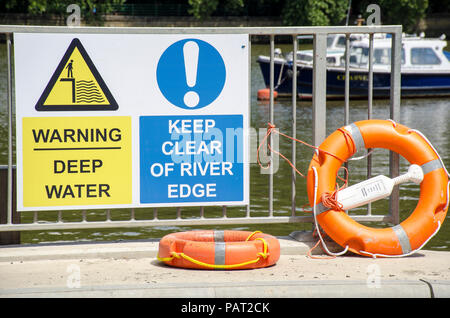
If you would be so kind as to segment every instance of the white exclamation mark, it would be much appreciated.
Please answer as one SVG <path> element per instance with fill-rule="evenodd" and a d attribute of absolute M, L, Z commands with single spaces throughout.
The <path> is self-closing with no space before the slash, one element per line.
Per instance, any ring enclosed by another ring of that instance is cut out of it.
<path fill-rule="evenodd" d="M 189 87 L 194 87 L 196 83 L 197 75 L 199 48 L 197 43 L 193 41 L 189 41 L 184 44 L 183 48 L 184 60 L 185 64 L 186 82 Z M 199 96 L 196 92 L 192 91 L 188 91 L 184 96 L 184 102 L 186 106 L 190 107 L 194 107 L 198 105 L 199 101 Z"/>

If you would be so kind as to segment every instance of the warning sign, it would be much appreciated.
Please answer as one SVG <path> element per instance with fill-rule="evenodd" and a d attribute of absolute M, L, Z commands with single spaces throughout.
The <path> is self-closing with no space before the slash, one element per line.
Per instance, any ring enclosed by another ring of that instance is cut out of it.
<path fill-rule="evenodd" d="M 250 122 L 249 105 L 249 35 L 245 34 L 167 34 L 82 33 L 73 28 L 72 32 L 43 33 L 39 32 L 14 33 L 14 60 L 16 120 L 17 211 L 81 210 L 124 208 L 146 208 L 172 206 L 202 206 L 245 205 L 249 204 L 250 139 L 248 130 Z"/>
<path fill-rule="evenodd" d="M 244 153 L 243 116 L 239 115 L 206 115 L 201 116 L 141 116 L 140 121 L 140 195 L 141 203 L 167 203 L 212 202 L 242 202 L 243 198 L 244 165 L 243 160 Z M 158 130 L 158 134 L 153 133 Z"/>
<path fill-rule="evenodd" d="M 111 116 L 109 117 L 25 117 L 22 122 L 23 136 L 23 176 L 23 199 L 24 207 L 76 206 L 93 205 L 128 204 L 132 202 L 131 139 L 131 117 Z"/>
<path fill-rule="evenodd" d="M 83 111 L 90 110 L 94 111 L 103 110 L 115 110 L 119 107 L 83 46 L 78 38 L 72 39 L 72 41 L 36 105 L 36 110 L 41 111 Z"/>

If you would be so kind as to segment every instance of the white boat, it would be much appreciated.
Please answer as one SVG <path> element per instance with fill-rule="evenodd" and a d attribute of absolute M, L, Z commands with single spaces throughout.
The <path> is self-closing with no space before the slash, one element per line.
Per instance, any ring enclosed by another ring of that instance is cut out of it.
<path fill-rule="evenodd" d="M 444 36 L 437 38 L 426 38 L 422 36 L 404 36 L 402 40 L 401 93 L 403 97 L 444 96 L 450 96 L 450 63 L 443 49 L 447 44 Z M 373 43 L 374 48 L 373 55 L 373 97 L 378 98 L 388 98 L 390 94 L 391 38 L 384 36 L 375 36 Z M 368 96 L 368 74 L 369 40 L 367 36 L 351 42 L 350 55 L 350 97 L 355 98 Z M 344 98 L 345 84 L 344 49 L 339 62 L 327 63 L 327 98 Z M 278 81 L 275 86 L 279 95 L 290 95 L 292 91 L 292 61 L 287 58 L 275 60 L 275 77 Z M 312 82 L 313 68 L 312 61 L 307 61 L 303 58 L 298 60 L 297 67 L 298 72 L 297 79 L 298 90 L 300 97 L 310 98 L 312 94 Z M 266 85 L 269 85 L 269 58 L 260 56 L 258 60 Z M 301 50 L 298 54 L 305 54 Z"/>

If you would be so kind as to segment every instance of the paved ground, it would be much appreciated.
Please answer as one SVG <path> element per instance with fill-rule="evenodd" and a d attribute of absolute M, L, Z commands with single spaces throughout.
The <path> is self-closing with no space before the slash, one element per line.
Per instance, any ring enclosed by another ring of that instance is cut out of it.
<path fill-rule="evenodd" d="M 313 259 L 306 256 L 307 251 L 315 242 L 306 233 L 300 242 L 288 237 L 279 237 L 282 257 L 274 267 L 251 270 L 192 270 L 168 267 L 156 259 L 158 240 L 131 242 L 60 244 L 0 247 L 0 297 L 103 297 L 230 298 L 242 298 L 341 297 L 408 297 L 428 298 L 433 297 L 450 297 L 450 253 L 424 250 L 406 258 L 375 259 L 351 255 L 338 257 L 334 259 Z"/>

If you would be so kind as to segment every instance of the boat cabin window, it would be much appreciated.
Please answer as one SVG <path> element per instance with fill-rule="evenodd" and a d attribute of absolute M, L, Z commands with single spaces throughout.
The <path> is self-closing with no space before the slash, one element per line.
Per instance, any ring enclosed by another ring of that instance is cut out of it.
<path fill-rule="evenodd" d="M 389 48 L 382 48 L 378 49 L 374 49 L 374 64 L 389 65 L 390 65 L 391 61 L 391 49 Z M 403 48 L 402 47 L 401 56 L 401 64 L 405 64 L 405 52 Z"/>
<path fill-rule="evenodd" d="M 345 36 L 340 36 L 337 41 L 336 46 L 337 47 L 341 48 L 345 48 L 346 43 L 346 39 Z"/>
<path fill-rule="evenodd" d="M 331 48 L 333 44 L 335 37 L 334 35 L 328 35 L 327 38 L 327 48 Z"/>
<path fill-rule="evenodd" d="M 441 63 L 440 59 L 439 58 L 431 48 L 412 48 L 411 51 L 411 64 L 415 64 L 415 65 L 419 64 L 426 65 L 436 65 Z"/>
<path fill-rule="evenodd" d="M 297 53 L 297 59 L 301 61 L 310 62 L 314 59 L 313 58 L 312 55 L 303 54 L 299 53 Z"/>
<path fill-rule="evenodd" d="M 328 64 L 332 64 L 335 65 L 336 63 L 336 58 L 334 57 L 327 57 L 326 60 Z"/>
<path fill-rule="evenodd" d="M 351 49 L 350 63 L 359 64 L 359 65 L 363 64 L 367 64 L 369 52 L 369 49 L 365 47 L 358 47 L 356 46 Z"/>
<path fill-rule="evenodd" d="M 351 53 L 350 62 L 355 64 L 364 65 L 368 64 L 369 48 L 365 47 L 352 47 Z M 383 65 L 390 65 L 391 61 L 391 48 L 375 48 L 373 52 L 373 60 L 374 64 Z M 401 63 L 405 65 L 405 52 L 402 48 L 401 55 Z"/>
<path fill-rule="evenodd" d="M 390 49 L 375 49 L 374 52 L 374 64 L 382 64 L 386 65 L 390 63 Z"/>
<path fill-rule="evenodd" d="M 337 48 L 345 48 L 346 43 L 346 39 L 345 35 L 341 36 L 332 35 L 328 35 L 327 38 L 327 48 L 332 48 L 336 38 L 337 37 L 336 43 L 335 46 Z M 350 38 L 350 42 L 351 41 L 354 39 Z"/>

